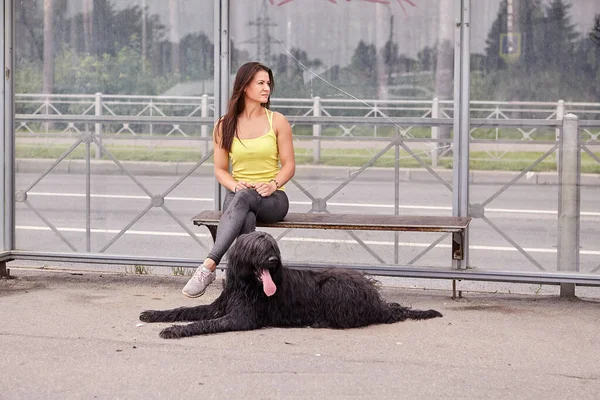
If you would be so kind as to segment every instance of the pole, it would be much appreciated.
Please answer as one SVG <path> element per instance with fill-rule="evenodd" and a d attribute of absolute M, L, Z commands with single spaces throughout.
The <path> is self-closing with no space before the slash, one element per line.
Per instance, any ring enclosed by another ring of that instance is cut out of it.
<path fill-rule="evenodd" d="M 209 112 L 208 100 L 208 96 L 209 95 L 205 94 L 201 96 L 201 117 L 207 117 Z M 208 140 L 204 140 L 202 146 L 202 156 L 207 155 L 209 147 Z M 208 126 L 203 124 L 201 127 L 201 138 L 207 138 L 208 134 Z"/>
<path fill-rule="evenodd" d="M 313 144 L 313 164 L 320 164 L 320 140 L 319 138 L 321 134 L 321 125 L 313 125 L 313 138 L 315 138 Z M 313 116 L 317 117 L 321 117 L 321 105 L 320 100 L 322 99 L 318 96 L 313 97 Z"/>
<path fill-rule="evenodd" d="M 470 0 L 462 0 L 456 4 L 458 8 L 455 13 L 455 53 L 454 84 L 455 88 L 454 95 L 454 128 L 453 151 L 453 216 L 463 217 L 468 216 L 469 194 L 469 157 L 470 113 L 470 82 L 469 78 L 470 70 Z M 464 260 L 453 260 L 453 269 L 465 269 L 468 264 L 468 229 L 464 239 Z"/>
<path fill-rule="evenodd" d="M 431 128 L 431 137 L 433 141 L 433 148 L 431 151 L 432 168 L 437 168 L 438 164 L 438 144 L 437 140 L 439 137 L 439 126 L 435 126 Z M 432 100 L 431 118 L 436 119 L 434 118 L 439 118 L 439 100 L 437 97 Z"/>
<path fill-rule="evenodd" d="M 560 271 L 579 272 L 579 243 L 580 213 L 580 177 L 581 155 L 579 147 L 579 126 L 578 117 L 572 114 L 567 114 L 563 120 L 563 131 L 560 137 L 560 144 L 559 197 L 558 218 L 557 269 Z M 560 297 L 575 297 L 575 284 L 569 283 L 560 283 Z"/>
<path fill-rule="evenodd" d="M 95 93 L 95 116 L 102 116 L 102 93 Z M 102 123 L 95 123 L 95 135 L 98 143 L 102 143 Z M 102 155 L 100 146 L 97 143 L 95 146 L 95 159 L 101 159 Z"/>

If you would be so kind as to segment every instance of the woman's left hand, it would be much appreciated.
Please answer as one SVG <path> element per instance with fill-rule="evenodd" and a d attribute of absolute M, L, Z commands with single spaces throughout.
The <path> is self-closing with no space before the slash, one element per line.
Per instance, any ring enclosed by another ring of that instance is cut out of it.
<path fill-rule="evenodd" d="M 255 185 L 255 189 L 259 195 L 263 197 L 267 197 L 274 193 L 277 189 L 277 187 L 276 183 L 272 181 L 273 182 L 265 183 L 258 183 Z"/>

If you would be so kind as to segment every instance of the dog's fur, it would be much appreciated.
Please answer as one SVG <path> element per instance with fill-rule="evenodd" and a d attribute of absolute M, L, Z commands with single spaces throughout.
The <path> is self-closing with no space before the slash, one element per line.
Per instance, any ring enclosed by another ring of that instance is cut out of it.
<path fill-rule="evenodd" d="M 212 304 L 193 307 L 184 307 L 162 311 L 148 310 L 140 313 L 140 320 L 146 322 L 196 321 L 186 325 L 174 325 L 160 332 L 161 338 L 177 338 L 221 332 L 251 330 L 267 327 L 294 327 L 333 328 L 340 329 L 361 327 L 373 324 L 392 323 L 409 319 L 426 319 L 443 316 L 435 310 L 413 310 L 395 303 L 385 302 L 371 281 L 358 272 L 340 269 L 310 270 L 299 270 L 283 267 L 277 243 L 272 236 L 264 232 L 253 232 L 239 237 L 229 252 L 229 260 L 226 276 L 226 284 L 222 293 Z"/>

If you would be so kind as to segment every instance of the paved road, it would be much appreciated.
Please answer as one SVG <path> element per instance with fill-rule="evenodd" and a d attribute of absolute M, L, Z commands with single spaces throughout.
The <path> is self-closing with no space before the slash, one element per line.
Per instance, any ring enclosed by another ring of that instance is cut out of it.
<path fill-rule="evenodd" d="M 311 329 L 267 329 L 169 341 L 158 338 L 158 332 L 166 325 L 140 324 L 137 318 L 140 311 L 149 308 L 162 309 L 210 302 L 219 294 L 219 284 L 213 284 L 202 299 L 188 300 L 178 292 L 185 278 L 60 273 L 13 271 L 20 279 L 0 282 L 0 367 L 3 376 L 0 399 L 163 399 L 167 398 L 186 399 L 417 399 L 459 398 L 464 399 L 596 399 L 600 390 L 600 373 L 598 369 L 598 327 L 600 323 L 600 293 L 596 290 L 575 301 L 562 300 L 552 295 L 522 295 L 465 291 L 463 299 L 453 301 L 448 290 L 410 290 L 404 287 L 384 286 L 382 292 L 385 298 L 418 308 L 434 308 L 444 313 L 443 318 L 428 321 L 408 322 L 343 331 Z"/>
<path fill-rule="evenodd" d="M 148 194 L 163 194 L 175 185 L 179 176 L 135 175 L 143 189 L 126 176 L 94 175 L 91 181 L 91 226 L 90 251 L 99 251 L 132 221 L 138 221 L 106 250 L 111 254 L 120 254 L 165 257 L 202 257 L 211 242 L 205 229 L 192 227 L 188 220 L 201 209 L 213 207 L 214 180 L 202 174 L 194 174 L 173 189 L 165 199 L 166 209 L 154 208 L 142 215 L 149 203 Z M 502 186 L 498 184 L 478 184 L 471 187 L 471 203 L 484 203 L 492 199 L 486 207 L 486 220 L 476 218 L 471 225 L 471 262 L 475 267 L 487 269 L 538 270 L 536 264 L 548 270 L 556 270 L 557 216 L 557 187 L 552 185 L 516 185 L 496 196 Z M 44 251 L 70 252 L 68 245 L 49 229 L 42 217 L 56 227 L 70 244 L 79 251 L 86 251 L 85 177 L 77 174 L 54 173 L 45 177 L 28 191 L 27 203 L 17 202 L 17 248 Z M 375 259 L 344 232 L 297 231 L 286 233 L 280 244 L 288 261 L 301 262 L 376 263 Z M 329 201 L 328 209 L 333 212 L 393 214 L 394 184 L 384 177 L 358 178 L 335 194 Z M 400 214 L 451 215 L 452 192 L 438 182 L 400 182 Z M 600 203 L 600 187 L 586 185 L 582 190 L 581 251 L 581 271 L 592 271 L 600 262 L 600 252 L 596 246 L 600 213 L 594 205 Z M 437 238 L 437 234 L 401 233 L 398 237 L 401 247 L 397 263 L 408 264 Z M 299 177 L 298 181 L 312 198 L 327 197 L 346 178 L 341 175 Z M 390 233 L 367 233 L 359 234 L 386 262 L 394 263 L 394 235 Z M 450 241 L 448 237 L 435 249 L 416 261 L 415 265 L 449 265 Z M 290 183 L 287 187 L 292 203 L 290 210 L 300 212 L 311 210 L 311 199 Z M 39 174 L 17 174 L 17 190 L 28 189 Z M 527 251 L 535 263 L 526 258 L 507 240 L 512 240 Z M 200 245 L 184 229 L 189 229 L 199 236 Z M 281 235 L 281 230 L 272 230 L 275 235 Z"/>

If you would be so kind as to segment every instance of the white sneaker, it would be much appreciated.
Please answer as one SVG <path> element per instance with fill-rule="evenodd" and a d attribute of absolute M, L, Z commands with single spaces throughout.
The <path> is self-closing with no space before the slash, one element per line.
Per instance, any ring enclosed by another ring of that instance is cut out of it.
<path fill-rule="evenodd" d="M 209 271 L 202 265 L 201 265 L 187 283 L 183 289 L 182 292 L 186 297 L 193 298 L 199 297 L 203 295 L 207 287 L 215 280 L 216 276 L 216 271 Z"/>

